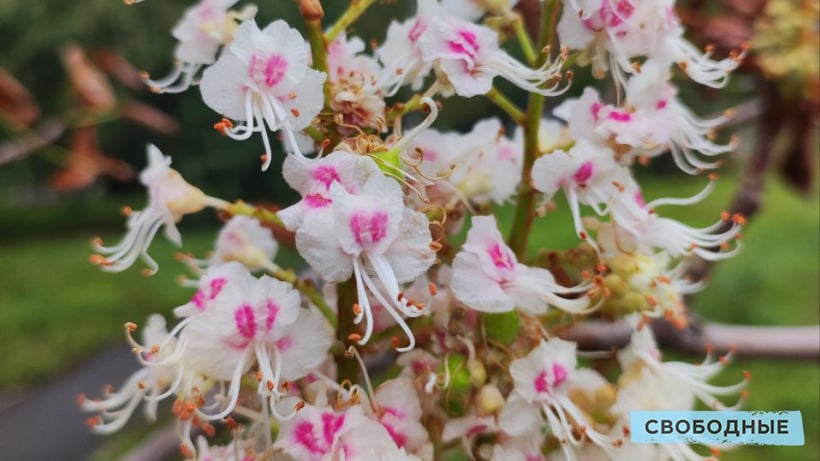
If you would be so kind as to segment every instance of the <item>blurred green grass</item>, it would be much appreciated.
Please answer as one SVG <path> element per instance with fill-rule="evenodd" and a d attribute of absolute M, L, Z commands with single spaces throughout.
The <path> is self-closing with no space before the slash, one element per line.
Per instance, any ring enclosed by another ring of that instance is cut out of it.
<path fill-rule="evenodd" d="M 88 261 L 92 251 L 89 240 L 100 232 L 89 230 L 83 231 L 70 224 L 61 233 L 62 221 L 70 213 L 63 205 L 34 210 L 28 220 L 29 231 L 34 237 L 25 238 L 15 233 L 2 233 L 0 253 L 7 269 L 0 281 L 0 348 L 15 352 L 5 356 L 0 367 L 0 391 L 26 387 L 52 378 L 107 344 L 124 345 L 122 325 L 129 320 L 141 325 L 151 313 L 157 312 L 169 317 L 173 308 L 188 301 L 193 290 L 179 286 L 178 276 L 190 274 L 185 265 L 173 257 L 178 252 L 190 253 L 203 258 L 211 249 L 218 227 L 190 226 L 181 225 L 184 246 L 177 248 L 158 234 L 148 252 L 160 264 L 160 271 L 152 277 L 146 277 L 140 272 L 144 266 L 140 260 L 127 271 L 120 273 L 105 273 Z M 109 230 L 101 234 L 107 244 L 112 244 L 122 238 L 123 217 L 117 218 L 117 204 L 122 198 L 99 200 L 87 207 L 108 210 L 110 216 L 94 221 L 94 216 L 102 217 L 102 213 L 86 210 L 77 213 Z M 22 214 L 20 210 L 2 209 L 0 213 L 0 229 L 10 229 Z M 277 259 L 281 264 L 291 264 L 298 257 L 293 250 L 284 248 Z M 119 228 L 110 225 L 112 216 L 119 221 Z"/>
<path fill-rule="evenodd" d="M 169 315 L 171 308 L 186 301 L 192 292 L 176 284 L 177 275 L 186 271 L 172 256 L 178 250 L 159 236 L 149 251 L 162 267 L 156 277 L 142 277 L 139 266 L 118 274 L 102 273 L 88 262 L 90 237 L 97 232 L 80 230 L 80 225 L 62 225 L 71 212 L 60 206 L 31 213 L 9 209 L 0 209 L 0 229 L 19 229 L 0 238 L 0 253 L 7 269 L 0 283 L 0 348 L 15 353 L 6 355 L 0 368 L 0 391 L 25 387 L 53 378 L 105 345 L 122 343 L 122 324 L 126 321 L 142 322 L 152 311 Z M 818 323 L 818 225 L 820 214 L 816 202 L 797 197 L 773 176 L 767 183 L 763 207 L 744 232 L 744 250 L 737 258 L 716 265 L 709 287 L 692 300 L 692 308 L 710 320 L 747 324 L 803 325 Z M 725 382 L 736 382 L 744 369 L 753 373 L 747 410 L 802 410 L 807 443 L 805 447 L 744 447 L 725 453 L 725 460 L 816 459 L 820 453 L 817 391 L 820 387 L 820 371 L 817 363 L 757 360 L 740 360 L 730 366 L 720 379 Z M 529 249 L 534 252 L 541 248 L 567 248 L 577 244 L 567 210 L 559 196 L 557 210 L 536 221 Z M 698 207 L 665 207 L 659 212 L 697 226 L 713 223 L 734 193 L 735 175 L 728 174 L 709 198 Z M 118 205 L 127 202 L 118 198 L 95 201 L 83 209 L 72 203 L 71 209 L 108 230 L 102 235 L 112 242 L 120 237 L 122 223 L 112 226 Z M 649 176 L 641 179 L 647 197 L 692 195 L 705 185 L 685 177 Z M 217 230 L 199 225 L 184 230 L 184 251 L 203 256 L 208 251 Z M 509 223 L 511 208 L 499 209 L 499 221 L 504 229 Z M 296 259 L 292 251 L 285 250 L 281 256 L 290 263 Z M 18 232 L 25 215 L 27 232 Z"/>

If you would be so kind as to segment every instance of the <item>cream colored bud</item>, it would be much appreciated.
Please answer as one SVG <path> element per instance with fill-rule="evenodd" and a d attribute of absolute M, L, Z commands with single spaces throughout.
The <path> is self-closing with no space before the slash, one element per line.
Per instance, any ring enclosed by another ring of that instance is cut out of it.
<path fill-rule="evenodd" d="M 494 384 L 487 384 L 480 389 L 477 398 L 477 413 L 482 416 L 494 414 L 501 410 L 505 404 L 505 400 L 499 389 Z"/>
<path fill-rule="evenodd" d="M 486 382 L 487 377 L 487 373 L 485 368 L 482 362 L 475 360 L 468 362 L 468 367 L 470 378 L 470 382 L 473 387 L 478 387 L 482 385 Z"/>

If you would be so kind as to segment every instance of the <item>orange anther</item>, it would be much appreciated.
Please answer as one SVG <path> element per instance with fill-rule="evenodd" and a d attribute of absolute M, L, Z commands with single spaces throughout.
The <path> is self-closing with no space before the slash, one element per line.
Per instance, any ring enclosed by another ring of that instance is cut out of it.
<path fill-rule="evenodd" d="M 393 347 L 396 349 L 398 349 L 400 344 L 399 339 L 398 337 L 393 337 L 392 340 Z"/>
<path fill-rule="evenodd" d="M 230 120 L 226 118 L 222 118 L 221 120 L 213 125 L 213 128 L 222 135 L 226 135 L 227 130 L 233 128 L 233 124 Z"/>
<path fill-rule="evenodd" d="M 354 304 L 352 308 L 352 312 L 356 315 L 360 315 L 363 311 L 363 310 L 359 304 Z"/>
<path fill-rule="evenodd" d="M 102 418 L 99 416 L 93 416 L 95 417 L 90 417 L 85 420 L 86 424 L 89 428 L 93 428 L 98 425 L 102 423 Z"/>
<path fill-rule="evenodd" d="M 136 324 L 132 322 L 128 322 L 124 325 L 127 330 L 131 332 L 135 331 L 137 328 L 137 324 Z"/>
<path fill-rule="evenodd" d="M 352 342 L 357 342 L 361 340 L 362 338 L 362 336 L 360 334 L 356 333 L 352 333 L 348 335 L 348 340 Z"/>
<path fill-rule="evenodd" d="M 178 415 L 182 412 L 182 408 L 183 402 L 180 400 L 176 400 L 172 405 L 172 412 L 174 415 Z"/>
<path fill-rule="evenodd" d="M 732 217 L 733 222 L 734 222 L 739 225 L 745 225 L 747 221 L 744 215 L 743 215 L 739 213 L 735 213 Z"/>
<path fill-rule="evenodd" d="M 710 173 L 708 176 L 709 179 L 713 181 L 715 181 L 719 179 L 719 175 L 715 173 Z"/>
<path fill-rule="evenodd" d="M 746 381 L 750 381 L 752 377 L 752 376 L 751 372 L 747 370 L 743 370 L 742 372 L 743 376 Z"/>
<path fill-rule="evenodd" d="M 437 286 L 435 285 L 436 284 L 431 282 L 428 284 L 428 288 L 430 295 L 434 296 L 437 295 Z"/>
<path fill-rule="evenodd" d="M 297 412 L 304 408 L 306 404 L 305 403 L 304 401 L 300 401 L 296 403 L 294 407 Z"/>

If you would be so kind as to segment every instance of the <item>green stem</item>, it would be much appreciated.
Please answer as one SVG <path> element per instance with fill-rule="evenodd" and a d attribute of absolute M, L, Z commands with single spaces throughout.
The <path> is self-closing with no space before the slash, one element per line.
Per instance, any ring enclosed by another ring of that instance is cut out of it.
<path fill-rule="evenodd" d="M 524 159 L 518 197 L 517 199 L 512 228 L 508 238 L 508 244 L 519 259 L 523 259 L 526 253 L 527 243 L 534 217 L 535 192 L 530 181 L 530 176 L 533 164 L 539 152 L 539 127 L 544 105 L 544 97 L 536 93 L 530 93 L 526 113 L 526 121 L 523 125 L 524 133 Z M 548 0 L 542 5 L 541 18 L 541 26 L 539 32 L 538 49 L 542 50 L 553 41 L 554 27 L 557 16 L 558 0 Z M 534 67 L 540 67 L 549 57 L 543 52 L 536 61 Z"/>
<path fill-rule="evenodd" d="M 368 7 L 375 3 L 375 0 L 352 0 L 349 7 L 325 35 L 325 37 L 328 43 L 332 43 L 335 38 L 358 19 L 365 11 Z"/>
<path fill-rule="evenodd" d="M 337 365 L 337 378 L 339 382 L 347 380 L 354 384 L 358 382 L 358 368 L 357 361 L 344 355 L 344 351 L 351 342 L 347 337 L 355 331 L 353 305 L 357 303 L 356 286 L 356 282 L 354 278 L 337 285 L 337 308 L 338 313 L 337 340 L 346 346 L 343 351 L 335 356 L 335 360 Z"/>
<path fill-rule="evenodd" d="M 516 14 L 513 23 L 514 30 L 516 37 L 523 52 L 528 65 L 532 66 L 536 63 L 538 56 L 533 46 L 532 40 L 526 30 L 523 19 L 520 14 Z"/>
<path fill-rule="evenodd" d="M 516 123 L 521 124 L 525 123 L 526 119 L 526 114 L 518 108 L 516 104 L 509 99 L 497 89 L 494 87 L 487 93 L 486 97 L 510 116 Z"/>
<path fill-rule="evenodd" d="M 581 54 L 581 51 L 576 51 L 572 53 L 571 53 L 564 62 L 562 68 L 562 70 L 566 70 L 574 66 Z"/>
<path fill-rule="evenodd" d="M 305 20 L 306 35 L 311 49 L 313 68 L 321 72 L 327 73 L 327 44 L 322 29 L 322 23 L 321 19 L 306 19 Z M 327 79 L 323 86 L 324 101 L 326 109 L 330 107 L 331 97 L 330 85 Z"/>
<path fill-rule="evenodd" d="M 385 116 L 387 123 L 390 123 L 397 118 L 401 117 L 404 115 L 417 109 L 422 105 L 421 100 L 422 96 L 420 94 L 416 94 L 405 102 L 401 103 L 401 102 L 394 104 L 387 112 Z"/>
<path fill-rule="evenodd" d="M 236 202 L 228 205 L 223 208 L 224 211 L 233 215 L 243 215 L 252 217 L 262 222 L 272 224 L 277 226 L 284 227 L 283 223 L 273 211 L 261 207 L 257 207 L 240 200 Z"/>
<path fill-rule="evenodd" d="M 322 133 L 317 127 L 313 126 L 307 126 L 303 131 L 315 141 L 319 143 L 323 142 L 326 137 Z"/>

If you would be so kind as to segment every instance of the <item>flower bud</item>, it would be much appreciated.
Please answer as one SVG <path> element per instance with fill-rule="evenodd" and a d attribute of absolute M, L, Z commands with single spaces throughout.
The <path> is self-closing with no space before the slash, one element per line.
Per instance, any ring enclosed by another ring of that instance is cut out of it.
<path fill-rule="evenodd" d="M 486 384 L 479 391 L 476 402 L 477 412 L 481 416 L 494 414 L 501 410 L 504 406 L 505 400 L 499 389 L 494 384 Z"/>
<path fill-rule="evenodd" d="M 487 377 L 487 373 L 485 368 L 482 362 L 477 360 L 473 360 L 468 362 L 468 369 L 469 373 L 470 381 L 473 387 L 478 388 L 486 382 Z"/>

